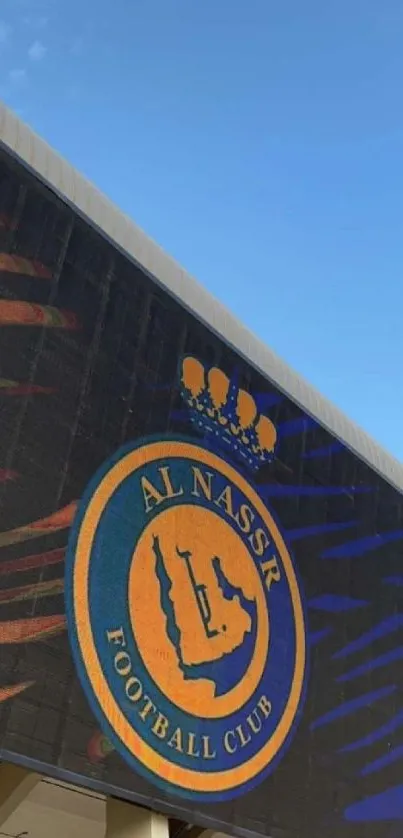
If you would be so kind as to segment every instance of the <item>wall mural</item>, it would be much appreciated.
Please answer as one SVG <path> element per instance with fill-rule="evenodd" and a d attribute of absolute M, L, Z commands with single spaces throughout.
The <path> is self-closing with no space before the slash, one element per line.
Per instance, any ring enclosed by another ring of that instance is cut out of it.
<path fill-rule="evenodd" d="M 306 663 L 304 614 L 293 561 L 274 519 L 252 485 L 229 461 L 189 439 L 164 438 L 127 445 L 100 470 L 84 496 L 70 542 L 67 572 L 67 597 L 70 629 L 78 667 L 95 712 L 106 725 L 116 746 L 130 764 L 182 795 L 210 800 L 239 794 L 259 782 L 279 757 L 292 731 L 303 693 Z M 214 446 L 255 470 L 274 455 L 276 432 L 268 417 L 258 415 L 254 399 L 215 367 L 206 372 L 198 360 L 187 356 L 182 363 L 181 384 L 195 427 L 210 435 Z"/>
<path fill-rule="evenodd" d="M 0 177 L 0 711 L 0 759 L 31 759 L 61 777 L 72 777 L 195 822 L 245 834 L 299 835 L 303 838 L 397 838 L 403 816 L 403 667 L 403 503 L 399 494 L 173 302 L 23 172 L 3 161 Z"/>

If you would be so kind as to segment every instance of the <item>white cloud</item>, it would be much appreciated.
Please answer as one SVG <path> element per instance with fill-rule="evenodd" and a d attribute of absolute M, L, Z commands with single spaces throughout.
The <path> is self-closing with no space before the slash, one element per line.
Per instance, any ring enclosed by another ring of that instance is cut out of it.
<path fill-rule="evenodd" d="M 25 70 L 20 68 L 16 68 L 9 71 L 9 77 L 10 81 L 14 84 L 21 84 L 25 82 L 26 78 L 26 72 Z"/>
<path fill-rule="evenodd" d="M 37 41 L 33 42 L 28 51 L 29 58 L 33 61 L 39 61 L 43 59 L 47 51 L 47 49 L 41 42 L 37 40 Z"/>
<path fill-rule="evenodd" d="M 0 20 L 0 44 L 2 44 L 6 43 L 9 37 L 11 30 L 9 26 L 3 21 Z"/>
<path fill-rule="evenodd" d="M 25 16 L 23 19 L 23 23 L 27 26 L 33 29 L 39 30 L 43 29 L 47 26 L 49 22 L 49 18 L 45 16 L 39 17 Z"/>

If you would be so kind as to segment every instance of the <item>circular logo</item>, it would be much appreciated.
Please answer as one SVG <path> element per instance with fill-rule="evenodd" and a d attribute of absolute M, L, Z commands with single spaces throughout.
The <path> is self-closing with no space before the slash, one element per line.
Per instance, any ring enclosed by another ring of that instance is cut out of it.
<path fill-rule="evenodd" d="M 180 795 L 207 800 L 222 800 L 246 792 L 270 771 L 288 743 L 302 698 L 306 661 L 304 616 L 298 585 L 290 555 L 268 509 L 249 482 L 221 458 L 197 444 L 182 440 L 163 440 L 125 448 L 100 470 L 84 497 L 70 541 L 66 586 L 68 622 L 79 672 L 92 705 L 108 737 L 128 763 L 156 783 Z"/>

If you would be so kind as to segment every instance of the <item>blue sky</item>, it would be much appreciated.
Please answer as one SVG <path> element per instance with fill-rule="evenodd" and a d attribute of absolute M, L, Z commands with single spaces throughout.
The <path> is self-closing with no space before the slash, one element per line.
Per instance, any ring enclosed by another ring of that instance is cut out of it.
<path fill-rule="evenodd" d="M 403 280 L 403 106 L 403 0 L 280 0 L 96 0 L 2 0 L 0 11 L 0 96 L 240 317 L 281 356 L 397 456 L 403 458 L 402 420 L 403 404 Z"/>

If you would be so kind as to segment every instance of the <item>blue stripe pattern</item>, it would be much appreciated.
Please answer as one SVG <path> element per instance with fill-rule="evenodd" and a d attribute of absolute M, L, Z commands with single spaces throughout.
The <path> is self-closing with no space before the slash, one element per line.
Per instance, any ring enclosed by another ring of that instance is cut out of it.
<path fill-rule="evenodd" d="M 366 776 L 378 771 L 387 766 L 403 758 L 403 746 L 398 746 L 390 751 L 385 755 L 369 763 L 362 769 L 361 774 L 362 776 Z"/>
<path fill-rule="evenodd" d="M 359 600 L 346 596 L 339 596 L 332 594 L 324 594 L 309 600 L 308 604 L 310 608 L 332 613 L 341 613 L 354 610 L 358 608 L 362 608 L 368 605 L 368 602 L 363 600 Z"/>
<path fill-rule="evenodd" d="M 337 682 L 346 682 L 351 681 L 377 669 L 381 668 L 397 661 L 403 660 L 403 647 L 398 647 L 376 658 L 373 658 L 369 661 L 343 674 L 337 678 Z"/>
<path fill-rule="evenodd" d="M 331 456 L 344 450 L 344 445 L 339 442 L 334 442 L 333 444 L 326 446 L 318 448 L 305 452 L 304 459 L 312 459 L 323 458 Z"/>
<path fill-rule="evenodd" d="M 308 636 L 310 646 L 314 646 L 321 642 L 325 638 L 331 635 L 332 629 L 328 627 L 309 634 L 309 638 Z"/>
<path fill-rule="evenodd" d="M 369 536 L 345 543 L 325 550 L 322 554 L 322 558 L 331 559 L 345 558 L 347 559 L 357 557 L 390 543 L 403 540 L 403 529 L 395 531 Z"/>
<path fill-rule="evenodd" d="M 369 706 L 375 702 L 391 695 L 396 689 L 395 685 L 382 688 L 378 690 L 367 693 L 337 706 L 314 721 L 311 725 L 311 731 L 327 725 L 339 719 L 356 712 L 361 709 Z"/>
<path fill-rule="evenodd" d="M 377 625 L 351 642 L 342 649 L 335 653 L 334 658 L 343 658 L 360 651 L 371 645 L 375 641 L 384 637 L 394 632 L 403 627 L 403 614 L 395 614 Z"/>
<path fill-rule="evenodd" d="M 403 725 L 403 711 L 395 715 L 391 720 L 360 739 L 346 745 L 339 749 L 339 753 L 349 753 L 357 751 L 370 746 L 376 742 L 382 740 L 383 738 L 392 734 Z"/>
<path fill-rule="evenodd" d="M 352 805 L 345 810 L 345 817 L 346 821 L 363 823 L 368 822 L 387 822 L 393 820 L 403 820 L 403 785 L 400 785 L 375 795 L 366 798 Z"/>
<path fill-rule="evenodd" d="M 316 525 L 290 530 L 285 533 L 288 542 L 310 537 L 335 532 L 342 531 L 350 528 L 356 525 L 357 521 L 353 521 L 349 522 L 331 523 L 326 524 Z"/>

